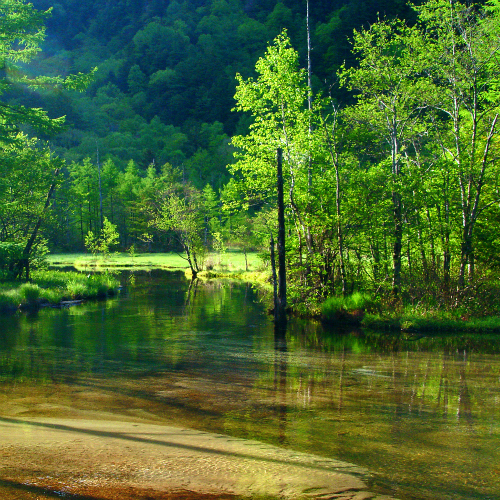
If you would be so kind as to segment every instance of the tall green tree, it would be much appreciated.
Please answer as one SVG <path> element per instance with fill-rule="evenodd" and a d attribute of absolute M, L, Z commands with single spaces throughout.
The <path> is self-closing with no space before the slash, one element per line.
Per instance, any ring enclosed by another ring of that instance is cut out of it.
<path fill-rule="evenodd" d="M 283 31 L 268 48 L 264 57 L 260 58 L 256 64 L 257 78 L 243 79 L 241 75 L 237 75 L 238 84 L 235 96 L 237 103 L 235 110 L 252 114 L 253 121 L 248 134 L 234 137 L 232 143 L 240 150 L 236 154 L 238 162 L 229 168 L 234 175 L 242 177 L 248 189 L 249 196 L 258 197 L 265 202 L 275 199 L 276 191 L 276 153 L 278 149 L 283 149 L 283 158 L 284 182 L 287 194 L 285 202 L 292 212 L 299 236 L 306 244 L 308 255 L 312 254 L 312 239 L 307 210 L 308 183 L 309 165 L 308 161 L 309 139 L 309 114 L 307 108 L 308 90 L 306 72 L 299 67 L 298 53 L 291 47 L 287 34 Z"/>
<path fill-rule="evenodd" d="M 23 125 L 45 133 L 59 131 L 64 121 L 63 117 L 52 119 L 42 109 L 4 102 L 0 102 L 0 167 L 4 185 L 2 191 L 2 204 L 8 207 L 9 217 L 4 220 L 2 236 L 6 240 L 21 237 L 24 244 L 21 258 L 11 266 L 13 276 L 19 276 L 25 268 L 28 279 L 30 259 L 37 246 L 40 228 L 51 202 L 61 164 L 59 160 L 53 160 L 49 150 L 38 143 L 28 139 L 22 132 Z M 49 86 L 64 89 L 82 89 L 88 83 L 91 75 L 77 75 L 64 78 L 43 76 L 32 78 L 25 76 L 20 65 L 30 62 L 40 50 L 40 45 L 45 35 L 44 22 L 49 12 L 37 12 L 32 5 L 20 0 L 3 0 L 0 4 L 0 95 L 10 91 L 17 85 L 23 85 L 30 89 L 39 89 Z M 23 219 L 21 234 L 16 234 L 18 224 Z M 25 179 L 27 171 L 31 172 Z"/>
<path fill-rule="evenodd" d="M 151 221 L 151 225 L 159 230 L 170 231 L 174 234 L 177 241 L 184 251 L 193 277 L 195 277 L 202 270 L 203 266 L 206 247 L 204 243 L 205 213 L 205 206 L 203 193 L 189 184 L 184 184 L 178 190 L 173 186 L 165 192 L 164 199 L 158 210 L 156 218 Z"/>
<path fill-rule="evenodd" d="M 425 33 L 425 49 L 419 56 L 426 61 L 427 70 L 435 83 L 435 99 L 429 103 L 436 111 L 436 136 L 446 167 L 451 173 L 451 187 L 456 186 L 458 202 L 460 209 L 460 265 L 458 277 L 458 286 L 463 287 L 467 279 L 474 279 L 474 233 L 478 221 L 491 201 L 483 202 L 483 191 L 489 184 L 497 182 L 496 162 L 498 153 L 496 145 L 498 132 L 500 64 L 498 58 L 500 47 L 500 5 L 498 1 L 489 2 L 484 9 L 456 1 L 446 0 L 430 0 L 417 9 L 420 29 Z"/>
<path fill-rule="evenodd" d="M 401 290 L 402 249 L 405 217 L 409 206 L 408 178 L 409 158 L 418 154 L 419 140 L 427 131 L 426 122 L 422 112 L 425 107 L 425 101 L 421 98 L 426 95 L 429 82 L 424 78 L 419 77 L 425 67 L 425 63 L 421 55 L 422 41 L 418 30 L 407 27 L 402 21 L 379 21 L 366 30 L 355 31 L 353 42 L 353 50 L 358 56 L 359 65 L 348 69 L 344 67 L 340 73 L 341 83 L 356 93 L 357 103 L 351 109 L 351 119 L 369 128 L 379 139 L 379 159 L 387 168 L 388 194 L 392 202 L 393 240 L 393 271 L 392 281 L 394 294 L 398 295 Z"/>

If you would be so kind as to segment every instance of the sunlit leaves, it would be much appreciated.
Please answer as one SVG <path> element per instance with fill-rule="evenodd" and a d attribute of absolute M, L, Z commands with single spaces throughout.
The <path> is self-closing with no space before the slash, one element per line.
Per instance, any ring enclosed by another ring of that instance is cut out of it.
<path fill-rule="evenodd" d="M 275 164 L 276 151 L 279 147 L 284 150 L 284 161 L 295 166 L 306 163 L 307 151 L 303 146 L 307 142 L 308 120 L 306 105 L 308 91 L 305 72 L 299 68 L 298 55 L 291 45 L 285 31 L 275 39 L 273 46 L 269 46 L 264 57 L 260 58 L 256 64 L 257 78 L 245 80 L 237 74 L 238 83 L 235 96 L 237 103 L 234 110 L 251 113 L 254 122 L 250 125 L 250 134 L 233 137 L 233 143 L 242 153 L 237 153 L 238 163 L 231 168 L 234 174 L 239 171 L 248 179 L 255 189 L 271 190 L 269 182 L 273 180 L 271 173 Z"/>

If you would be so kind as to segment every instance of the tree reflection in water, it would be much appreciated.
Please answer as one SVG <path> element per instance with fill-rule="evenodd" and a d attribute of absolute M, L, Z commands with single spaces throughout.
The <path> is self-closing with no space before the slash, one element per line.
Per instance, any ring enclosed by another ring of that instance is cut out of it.
<path fill-rule="evenodd" d="M 274 389 L 276 396 L 276 403 L 278 427 L 278 442 L 282 445 L 287 444 L 287 435 L 286 431 L 287 417 L 287 342 L 286 338 L 287 330 L 287 322 L 274 322 L 274 350 L 275 354 L 274 361 Z"/>
<path fill-rule="evenodd" d="M 247 284 L 224 281 L 188 281 L 182 273 L 164 273 L 156 271 L 123 278 L 129 285 L 121 299 L 92 303 L 65 310 L 41 310 L 34 316 L 16 315 L 2 318 L 0 333 L 0 416 L 15 415 L 57 417 L 62 412 L 77 417 L 90 410 L 120 418 L 140 418 L 264 441 L 297 450 L 344 460 L 366 467 L 376 473 L 375 482 L 401 498 L 469 500 L 499 497 L 500 487 L 500 398 L 500 344 L 496 335 L 449 335 L 419 336 L 390 332 L 326 330 L 318 323 L 292 318 L 284 328 L 275 327 L 260 299 L 259 291 Z"/>

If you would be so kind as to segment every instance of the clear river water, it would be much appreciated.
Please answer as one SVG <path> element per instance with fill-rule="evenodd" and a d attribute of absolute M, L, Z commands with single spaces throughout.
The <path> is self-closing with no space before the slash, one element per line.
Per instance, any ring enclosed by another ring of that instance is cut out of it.
<path fill-rule="evenodd" d="M 326 329 L 317 322 L 291 319 L 285 331 L 276 332 L 257 291 L 249 284 L 228 281 L 188 282 L 182 273 L 158 271 L 123 274 L 124 289 L 117 298 L 101 302 L 91 302 L 64 309 L 48 309 L 0 317 L 0 417 L 73 417 L 87 408 L 125 417 L 136 416 L 151 421 L 256 440 L 297 451 L 343 460 L 367 468 L 373 475 L 371 489 L 402 499 L 500 499 L 500 337 L 492 335 L 421 335 Z"/>

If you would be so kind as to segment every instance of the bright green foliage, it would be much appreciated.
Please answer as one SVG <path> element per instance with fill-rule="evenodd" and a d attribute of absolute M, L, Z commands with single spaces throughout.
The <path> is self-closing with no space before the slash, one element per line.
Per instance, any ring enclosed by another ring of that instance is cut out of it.
<path fill-rule="evenodd" d="M 260 58 L 256 64 L 257 79 L 244 80 L 241 75 L 237 75 L 238 84 L 235 96 L 237 103 L 235 110 L 252 113 L 253 121 L 248 135 L 233 137 L 233 144 L 243 152 L 237 154 L 238 162 L 230 168 L 234 174 L 241 172 L 254 193 L 265 198 L 274 192 L 275 178 L 276 152 L 278 148 L 283 149 L 289 175 L 287 179 L 290 183 L 293 177 L 297 177 L 307 163 L 307 142 L 308 116 L 305 110 L 308 92 L 305 72 L 299 69 L 298 54 L 290 45 L 286 31 L 275 39 L 274 44 L 269 47 L 264 57 Z"/>
<path fill-rule="evenodd" d="M 18 292 L 22 302 L 27 303 L 32 303 L 36 301 L 40 296 L 41 291 L 40 287 L 36 284 L 28 283 L 23 283 L 19 288 Z"/>
<path fill-rule="evenodd" d="M 0 104 L 0 241 L 23 244 L 22 258 L 28 259 L 36 247 L 36 243 L 28 245 L 29 237 L 36 231 L 46 203 L 47 193 L 54 180 L 54 170 L 58 170 L 60 163 L 52 160 L 49 151 L 45 149 L 35 149 L 36 141 L 28 139 L 20 130 L 20 125 L 25 124 L 45 132 L 59 130 L 63 119 L 51 120 L 43 110 L 2 103 Z M 44 37 L 43 21 L 47 14 L 35 11 L 32 5 L 18 0 L 5 0 L 0 3 L 0 66 L 3 71 L 0 80 L 0 95 L 11 90 L 16 82 L 36 85 L 39 80 L 27 81 L 16 64 L 29 62 L 39 51 L 39 46 Z M 10 272 L 14 277 L 18 274 L 17 263 L 11 261 L 9 265 Z"/>
<path fill-rule="evenodd" d="M 8 279 L 8 278 L 12 277 L 12 271 L 14 264 L 20 260 L 22 256 L 24 245 L 20 243 L 8 242 L 0 242 L 0 280 Z"/>
<path fill-rule="evenodd" d="M 305 306 L 334 294 L 348 296 L 356 289 L 371 289 L 416 303 L 430 299 L 457 305 L 489 266 L 498 266 L 498 167 L 499 1 L 488 2 L 484 8 L 447 0 L 430 0 L 417 7 L 405 7 L 403 1 L 385 3 L 383 20 L 377 19 L 377 3 L 348 1 L 310 5 L 314 100 L 309 108 L 310 89 L 301 63 L 305 58 L 305 32 L 298 3 L 258 4 L 250 13 L 240 0 L 221 0 L 174 2 L 124 2 L 88 2 L 72 12 L 72 0 L 62 0 L 53 6 L 56 20 L 50 28 L 63 34 L 75 50 L 52 50 L 45 59 L 32 60 L 44 35 L 45 13 L 38 13 L 27 3 L 11 0 L 3 3 L 4 36 L 0 45 L 4 63 L 0 90 L 10 100 L 1 108 L 0 197 L 0 242 L 26 242 L 43 215 L 43 233 L 57 249 L 83 249 L 86 233 L 99 234 L 102 215 L 117 228 L 121 247 L 142 250 L 185 250 L 194 272 L 201 268 L 205 249 L 236 246 L 268 253 L 270 234 L 276 232 L 276 149 L 283 149 L 287 237 L 287 258 L 292 300 Z M 67 113 L 72 127 L 57 138 L 55 151 L 73 162 L 66 168 L 38 143 L 19 132 L 24 122 L 30 130 L 59 130 L 62 120 L 50 120 L 44 111 L 19 106 L 26 98 L 43 104 L 53 117 Z M 30 59 L 35 65 L 31 74 L 54 74 L 61 63 L 85 72 L 99 63 L 91 93 L 77 99 L 63 90 L 85 83 L 85 78 L 26 78 L 22 70 Z M 58 170 L 63 173 L 50 220 L 43 209 Z M 329 88 L 331 75 L 337 75 L 341 86 Z M 401 20 L 412 10 L 412 27 Z M 64 27 L 58 21 L 65 16 L 75 21 Z M 264 53 L 265 44 L 287 26 Z M 235 94 L 237 114 L 228 114 Z M 350 55 L 345 48 L 349 38 L 354 44 Z M 49 6 L 48 0 L 38 0 L 37 5 Z M 26 97 L 26 87 L 37 90 Z M 326 99 L 320 90 L 333 92 Z M 230 166 L 235 149 L 237 162 Z"/>
<path fill-rule="evenodd" d="M 180 190 L 174 191 L 170 190 L 166 192 L 164 200 L 160 207 L 156 217 L 151 223 L 151 225 L 163 231 L 172 231 L 177 241 L 186 253 L 186 258 L 194 276 L 203 268 L 204 257 L 206 252 L 206 247 L 203 242 L 204 220 L 204 202 L 202 193 L 188 185 L 183 185 Z"/>
<path fill-rule="evenodd" d="M 236 154 L 238 162 L 229 167 L 245 194 L 247 205 L 269 203 L 273 206 L 276 202 L 276 181 L 277 149 L 283 150 L 283 180 L 285 196 L 285 204 L 288 208 L 288 223 L 294 228 L 300 254 L 297 261 L 302 262 L 302 244 L 306 249 L 307 259 L 310 263 L 312 255 L 311 185 L 313 174 L 310 161 L 313 148 L 311 135 L 309 131 L 310 121 L 310 114 L 307 108 L 307 100 L 309 93 L 305 71 L 300 69 L 298 53 L 291 47 L 287 34 L 283 32 L 268 49 L 264 57 L 260 58 L 256 63 L 257 79 L 244 80 L 241 76 L 237 75 L 238 84 L 235 96 L 237 101 L 236 110 L 251 113 L 253 122 L 247 135 L 233 137 L 233 143 L 239 150 Z M 269 234 L 275 231 L 276 222 L 270 221 Z"/>
<path fill-rule="evenodd" d="M 89 231 L 85 238 L 85 247 L 96 257 L 99 253 L 105 260 L 109 257 L 110 249 L 118 243 L 119 235 L 116 229 L 116 225 L 112 224 L 105 216 L 103 223 L 103 227 L 97 236 L 91 231 Z"/>
<path fill-rule="evenodd" d="M 92 79 L 93 72 L 85 74 L 71 75 L 65 78 L 40 76 L 33 78 L 25 76 L 17 63 L 29 63 L 40 51 L 40 45 L 45 37 L 44 22 L 50 11 L 44 12 L 36 11 L 31 4 L 21 0 L 2 0 L 0 7 L 0 66 L 4 75 L 0 80 L 0 95 L 12 89 L 15 84 L 19 83 L 33 89 L 38 89 L 59 87 L 63 89 L 76 90 L 82 90 L 86 88 Z M 13 133 L 17 134 L 19 124 L 27 124 L 38 130 L 46 132 L 59 131 L 64 121 L 63 117 L 55 119 L 49 118 L 46 112 L 37 108 L 31 108 L 19 105 L 4 104 L 0 105 L 0 140 L 11 142 Z"/>
<path fill-rule="evenodd" d="M 498 171 L 495 167 L 498 135 L 500 64 L 497 57 L 500 46 L 500 6 L 498 2 L 489 2 L 484 11 L 461 3 L 442 0 L 430 0 L 417 10 L 422 31 L 425 30 L 425 49 L 420 56 L 426 63 L 427 71 L 435 83 L 435 93 L 428 103 L 435 111 L 436 144 L 442 157 L 441 165 L 445 169 L 446 191 L 441 194 L 441 199 L 450 204 L 456 204 L 461 210 L 455 215 L 461 219 L 455 235 L 460 245 L 459 285 L 463 287 L 467 279 L 473 280 L 475 263 L 475 226 L 490 204 L 498 200 L 497 187 Z M 450 216 L 446 223 L 453 221 Z"/>
<path fill-rule="evenodd" d="M 365 310 L 374 306 L 374 302 L 371 296 L 365 293 L 356 292 L 345 297 L 341 296 L 334 296 L 327 299 L 321 306 L 321 312 L 324 318 L 328 320 L 334 320 L 335 316 L 344 311 L 350 311 Z"/>
<path fill-rule="evenodd" d="M 48 13 L 37 12 L 32 5 L 20 0 L 2 0 L 0 7 L 0 67 L 4 75 L 0 80 L 0 95 L 10 90 L 15 82 L 38 85 L 41 79 L 30 81 L 23 77 L 16 63 L 26 63 L 35 57 L 40 50 L 40 45 L 45 36 L 45 29 L 43 23 Z M 58 130 L 62 124 L 63 119 L 51 120 L 44 111 L 17 105 L 7 105 L 2 103 L 0 107 L 0 141 L 12 142 L 16 137 L 20 123 L 28 124 L 45 131 L 51 131 Z"/>
<path fill-rule="evenodd" d="M 459 300 L 450 291 L 451 277 L 461 289 L 467 275 L 473 279 L 476 243 L 475 226 L 480 228 L 482 258 L 496 244 L 490 221 L 498 220 L 498 170 L 495 165 L 498 94 L 499 4 L 493 1 L 483 10 L 444 0 L 432 0 L 417 9 L 419 20 L 413 28 L 400 21 L 380 21 L 354 33 L 352 50 L 358 61 L 354 67 L 343 66 L 339 72 L 340 84 L 354 94 L 355 104 L 343 109 L 333 100 L 316 100 L 309 114 L 305 107 L 308 91 L 304 72 L 299 69 L 298 59 L 285 34 L 280 35 L 256 65 L 257 79 L 238 78 L 236 110 L 250 113 L 253 121 L 247 135 L 232 139 L 239 150 L 237 163 L 230 168 L 234 177 L 224 191 L 224 197 L 235 200 L 242 191 L 246 197 L 244 203 L 238 202 L 243 213 L 255 205 L 270 232 L 275 230 L 274 218 L 264 205 L 275 203 L 275 156 L 277 147 L 284 149 L 289 235 L 287 254 L 294 298 L 327 295 L 342 288 L 344 294 L 357 288 L 370 287 L 416 301 L 440 293 L 448 303 Z M 238 201 L 226 203 L 229 213 L 237 209 Z"/>
<path fill-rule="evenodd" d="M 392 203 L 392 234 L 393 288 L 396 294 L 400 291 L 401 283 L 402 249 L 404 226 L 404 219 L 408 217 L 412 192 L 418 191 L 423 172 L 417 172 L 418 160 L 428 129 L 423 111 L 426 107 L 431 85 L 427 78 L 421 76 L 426 67 L 426 62 L 422 55 L 425 45 L 419 32 L 399 21 L 387 22 L 382 21 L 373 25 L 367 30 L 354 33 L 353 49 L 359 58 L 359 66 L 355 68 L 342 68 L 340 75 L 341 83 L 357 93 L 357 103 L 348 112 L 351 120 L 363 127 L 367 127 L 375 139 L 374 150 L 385 171 L 386 192 L 382 195 Z"/>
<path fill-rule="evenodd" d="M 62 161 L 53 158 L 50 151 L 35 139 L 30 139 L 20 130 L 23 126 L 44 133 L 52 133 L 60 130 L 65 118 L 51 119 L 42 109 L 14 104 L 0 103 L 0 242 L 23 242 L 23 251 L 17 262 L 9 262 L 9 272 L 14 277 L 19 277 L 24 269 L 29 277 L 29 262 L 35 263 L 33 257 L 42 246 L 39 231 L 41 225 L 46 215 L 56 184 L 56 178 L 62 167 Z M 36 91 L 47 87 L 76 90 L 84 88 L 90 82 L 91 74 L 71 76 L 65 78 L 40 76 L 33 78 L 25 76 L 21 65 L 30 62 L 39 51 L 45 34 L 43 23 L 48 13 L 37 12 L 32 5 L 20 0 L 3 0 L 0 4 L 0 67 L 2 74 L 0 81 L 0 94 L 13 91 L 21 85 Z"/>

